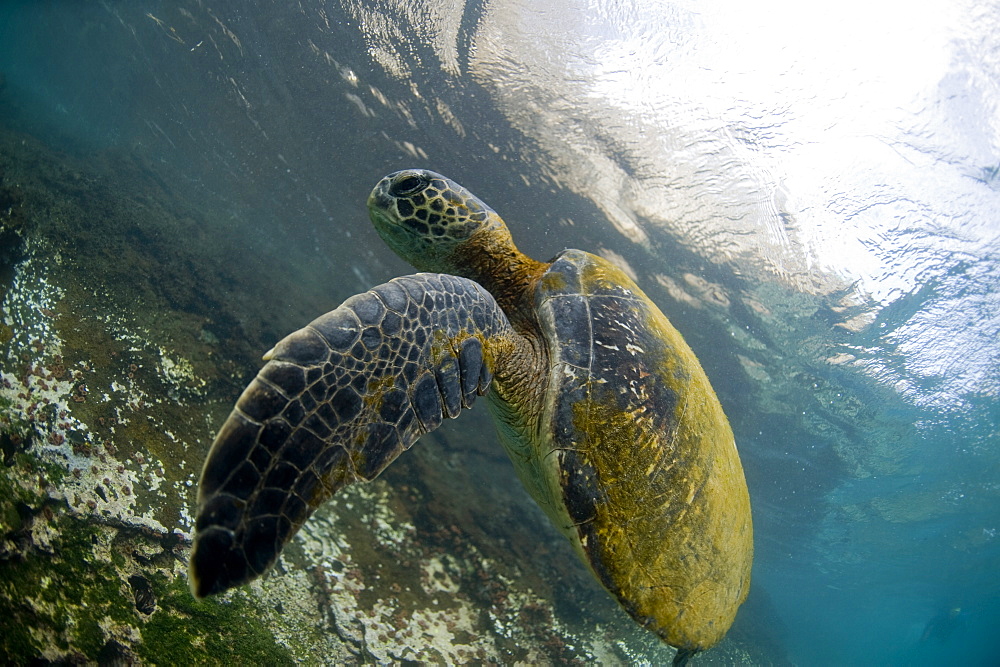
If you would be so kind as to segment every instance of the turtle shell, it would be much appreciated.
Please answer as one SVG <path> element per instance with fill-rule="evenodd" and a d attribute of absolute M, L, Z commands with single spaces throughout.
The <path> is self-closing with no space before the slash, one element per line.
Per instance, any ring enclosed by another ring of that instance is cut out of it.
<path fill-rule="evenodd" d="M 630 278 L 603 258 L 572 249 L 557 257 L 537 285 L 535 300 L 539 322 L 548 346 L 550 365 L 538 444 L 541 504 L 563 530 L 601 582 L 635 620 L 675 646 L 696 651 L 710 647 L 725 635 L 749 589 L 752 554 L 752 530 L 749 497 L 732 430 L 701 366 L 682 336 Z"/>

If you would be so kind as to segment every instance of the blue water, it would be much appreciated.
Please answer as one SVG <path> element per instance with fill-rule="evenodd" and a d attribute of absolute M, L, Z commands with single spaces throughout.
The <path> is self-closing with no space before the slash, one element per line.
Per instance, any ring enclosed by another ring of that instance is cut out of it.
<path fill-rule="evenodd" d="M 424 166 L 454 177 L 503 213 L 523 250 L 543 260 L 568 246 L 596 250 L 629 266 L 697 351 L 733 423 L 750 486 L 756 531 L 755 594 L 767 597 L 776 619 L 768 624 L 789 661 L 803 665 L 1000 664 L 1000 208 L 1000 60 L 1000 7 L 992 2 L 880 11 L 867 23 L 848 8 L 817 8 L 822 20 L 759 4 L 730 12 L 679 3 L 666 10 L 605 1 L 588 13 L 569 3 L 420 3 L 426 12 L 401 13 L 388 3 L 275 3 L 260 7 L 219 0 L 205 3 L 5 3 L 0 10 L 1 121 L 76 155 L 112 149 L 131 152 L 177 176 L 170 188 L 229 212 L 219 222 L 263 252 L 297 252 L 337 277 L 334 301 L 407 269 L 358 222 L 366 193 L 382 174 L 406 166 Z M 740 39 L 785 11 L 794 29 L 774 30 L 758 55 Z M 851 34 L 829 42 L 820 38 L 824 20 Z M 753 628 L 754 619 L 741 617 L 735 628 Z"/>

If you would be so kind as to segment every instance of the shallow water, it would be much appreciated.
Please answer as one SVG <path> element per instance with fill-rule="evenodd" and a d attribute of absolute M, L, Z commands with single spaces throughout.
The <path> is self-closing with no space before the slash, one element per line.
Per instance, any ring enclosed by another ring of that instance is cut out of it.
<path fill-rule="evenodd" d="M 66 366 L 65 385 L 48 379 L 70 417 L 48 421 L 29 418 L 34 444 L 9 450 L 94 472 L 96 481 L 68 476 L 50 492 L 75 508 L 66 516 L 104 518 L 106 525 L 137 518 L 151 530 L 183 536 L 192 528 L 185 508 L 213 431 L 257 365 L 257 357 L 280 337 L 343 299 L 409 269 L 383 246 L 365 218 L 364 199 L 381 175 L 408 165 L 447 173 L 491 204 L 509 224 L 520 248 L 540 260 L 568 247 L 589 249 L 623 265 L 661 307 L 696 350 L 734 426 L 755 510 L 754 592 L 732 632 L 732 659 L 777 664 L 995 664 L 1000 648 L 1000 6 L 995 2 L 908 3 L 312 2 L 247 8 L 239 2 L 5 4 L 0 10 L 1 221 L 7 421 L 23 422 L 28 400 L 17 398 L 19 381 L 38 387 L 37 364 Z M 351 602 L 374 614 L 385 603 L 373 564 L 379 544 L 398 546 L 451 522 L 459 533 L 444 531 L 429 562 L 455 580 L 440 586 L 485 621 L 462 626 L 471 635 L 508 637 L 513 645 L 577 644 L 535 658 L 654 662 L 664 658 L 630 631 L 518 488 L 481 414 L 465 415 L 369 491 L 344 504 L 383 506 L 397 512 L 378 519 L 339 505 L 326 522 L 355 541 L 375 530 L 373 553 L 354 542 L 323 542 L 318 528 L 301 540 L 330 562 L 354 562 L 370 595 Z M 560 630 L 530 641 L 501 628 L 533 624 L 500 614 L 507 584 L 468 594 L 474 580 L 512 581 L 557 611 L 547 624 Z M 500 639 L 460 642 L 452 628 L 444 660 L 525 658 Z M 106 477 L 81 451 L 120 459 L 129 495 L 94 494 Z M 19 651 L 60 656 L 58 629 Z M 286 645 L 315 646 L 309 632 L 282 630 Z M 359 630 L 324 606 L 348 645 Z M 502 562 L 502 578 L 460 563 Z M 31 522 L 4 519 L 7 544 Z M 499 505 L 512 527 L 484 526 Z M 432 498 L 450 484 L 461 507 Z M 102 629 L 98 650 L 127 636 Z M 261 594 L 268 604 L 281 597 L 271 579 Z M 616 652 L 600 653 L 592 635 L 601 633 Z M 457 643 L 472 646 L 468 654 L 448 653 Z"/>

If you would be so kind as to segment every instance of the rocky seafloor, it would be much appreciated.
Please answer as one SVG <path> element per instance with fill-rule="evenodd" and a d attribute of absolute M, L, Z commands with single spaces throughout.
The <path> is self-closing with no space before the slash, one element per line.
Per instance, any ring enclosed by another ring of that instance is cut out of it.
<path fill-rule="evenodd" d="M 349 488 L 317 512 L 289 545 L 272 573 L 250 586 L 199 602 L 189 592 L 186 572 L 197 478 L 215 430 L 260 364 L 259 355 L 283 335 L 317 315 L 323 281 L 303 285 L 303 262 L 248 244 L 233 225 L 185 199 L 143 159 L 121 152 L 82 156 L 57 151 L 33 136 L 0 126 L 0 584 L 0 654 L 13 663 L 348 663 L 657 664 L 669 661 L 673 651 L 633 624 L 605 594 L 519 486 L 481 407 L 428 437 L 371 484 Z M 695 664 L 758 664 L 769 661 L 750 620 Z"/>

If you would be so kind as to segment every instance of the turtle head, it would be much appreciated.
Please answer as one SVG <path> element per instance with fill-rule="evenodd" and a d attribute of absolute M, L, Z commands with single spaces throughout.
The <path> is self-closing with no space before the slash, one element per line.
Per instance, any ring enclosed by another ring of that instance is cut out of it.
<path fill-rule="evenodd" d="M 381 237 L 398 255 L 420 270 L 466 275 L 470 266 L 470 257 L 474 254 L 501 252 L 514 246 L 509 233 L 501 218 L 488 206 L 465 188 L 444 176 L 428 170 L 408 169 L 393 173 L 383 178 L 374 188 L 367 203 L 371 219 Z"/>

